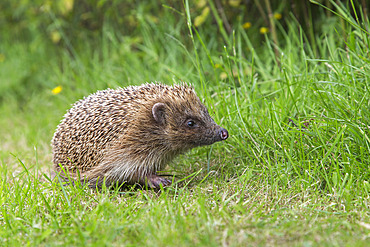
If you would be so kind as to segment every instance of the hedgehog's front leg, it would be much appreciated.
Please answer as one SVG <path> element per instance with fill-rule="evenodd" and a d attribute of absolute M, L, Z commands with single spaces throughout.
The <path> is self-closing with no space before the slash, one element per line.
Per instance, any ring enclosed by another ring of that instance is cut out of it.
<path fill-rule="evenodd" d="M 157 174 L 154 174 L 146 176 L 146 182 L 145 180 L 144 184 L 151 188 L 155 189 L 156 188 L 160 188 L 160 184 L 162 184 L 163 187 L 168 186 L 172 183 L 172 181 L 161 176 L 155 175 Z"/>

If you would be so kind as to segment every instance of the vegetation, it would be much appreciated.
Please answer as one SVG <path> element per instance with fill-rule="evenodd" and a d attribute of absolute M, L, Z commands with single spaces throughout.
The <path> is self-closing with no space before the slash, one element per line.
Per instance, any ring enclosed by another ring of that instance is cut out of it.
<path fill-rule="evenodd" d="M 149 1 L 78 1 L 69 0 L 51 1 L 41 0 L 21 2 L 6 0 L 0 3 L 4 13 L 0 21 L 0 243 L 5 246 L 52 246 L 56 245 L 89 246 L 101 245 L 114 246 L 239 246 L 252 245 L 367 246 L 370 236 L 370 110 L 370 49 L 369 20 L 365 1 L 326 1 L 289 4 L 285 1 L 247 1 L 164 1 L 156 3 Z M 50 141 L 56 126 L 72 103 L 96 90 L 143 83 L 149 81 L 160 81 L 170 84 L 186 81 L 191 82 L 217 122 L 229 131 L 231 137 L 225 142 L 194 150 L 180 157 L 168 167 L 166 173 L 175 175 L 177 183 L 160 191 L 133 189 L 95 191 L 80 186 L 63 187 L 57 182 L 50 182 L 51 158 Z"/>

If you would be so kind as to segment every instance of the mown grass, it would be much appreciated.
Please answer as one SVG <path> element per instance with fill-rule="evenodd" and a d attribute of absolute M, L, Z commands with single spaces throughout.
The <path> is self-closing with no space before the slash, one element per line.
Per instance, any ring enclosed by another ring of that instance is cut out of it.
<path fill-rule="evenodd" d="M 288 27 L 276 26 L 282 33 L 279 48 L 266 36 L 260 36 L 261 44 L 257 46 L 249 37 L 259 35 L 256 29 L 244 30 L 237 26 L 224 43 L 200 27 L 196 32 L 191 23 L 191 14 L 185 0 L 184 17 L 179 23 L 172 16 L 177 14 L 169 9 L 166 24 L 155 24 L 144 18 L 142 12 L 138 12 L 138 37 L 119 37 L 108 26 L 100 40 L 90 43 L 70 45 L 65 49 L 56 49 L 36 32 L 34 38 L 27 42 L 15 42 L 8 33 L 0 44 L 0 50 L 4 57 L 0 67 L 0 127 L 1 131 L 0 242 L 7 247 L 23 244 L 34 246 L 44 245 L 173 246 L 198 246 L 291 245 L 366 246 L 370 238 L 369 196 L 370 192 L 369 145 L 369 84 L 370 76 L 368 23 L 360 23 L 349 15 L 349 11 L 342 7 L 335 9 L 345 19 L 345 25 L 335 16 L 334 27 L 315 37 L 315 49 L 294 20 L 288 22 Z M 58 183 L 50 183 L 48 177 L 51 164 L 50 139 L 60 119 L 73 102 L 99 89 L 137 84 L 155 80 L 173 84 L 182 80 L 191 82 L 217 122 L 229 130 L 230 137 L 226 142 L 194 150 L 180 157 L 166 169 L 181 182 L 159 192 L 135 189 L 94 191 L 79 187 L 63 187 Z M 50 90 L 59 85 L 64 86 L 61 93 L 53 95 Z M 275 58 L 275 47 L 281 56 Z"/>

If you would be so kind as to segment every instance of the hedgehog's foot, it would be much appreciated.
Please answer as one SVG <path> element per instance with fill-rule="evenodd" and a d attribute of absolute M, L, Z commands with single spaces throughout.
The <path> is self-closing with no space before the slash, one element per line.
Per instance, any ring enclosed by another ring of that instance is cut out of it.
<path fill-rule="evenodd" d="M 163 187 L 170 185 L 172 183 L 171 180 L 164 178 L 164 177 L 153 174 L 146 177 L 146 180 L 148 187 L 153 188 L 160 188 L 160 184 L 162 184 Z"/>

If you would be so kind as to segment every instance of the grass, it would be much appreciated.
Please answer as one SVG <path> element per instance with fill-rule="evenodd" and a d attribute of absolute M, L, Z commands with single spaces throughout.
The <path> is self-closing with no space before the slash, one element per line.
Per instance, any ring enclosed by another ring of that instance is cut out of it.
<path fill-rule="evenodd" d="M 367 246 L 370 236 L 369 104 L 369 87 L 370 77 L 368 20 L 365 24 L 353 19 L 346 8 L 338 6 L 335 12 L 340 14 L 329 21 L 336 25 L 315 36 L 315 49 L 294 20 L 289 21 L 287 28 L 275 23 L 282 35 L 277 48 L 267 36 L 261 36 L 258 46 L 250 37 L 259 35 L 257 29 L 245 30 L 235 25 L 235 32 L 229 36 L 222 30 L 222 39 L 202 28 L 194 29 L 190 21 L 193 17 L 185 0 L 185 11 L 180 21 L 176 21 L 176 13 L 168 9 L 166 24 L 157 24 L 147 20 L 139 10 L 136 18 L 140 24 L 134 37 L 119 36 L 107 26 L 101 38 L 93 43 L 66 42 L 68 48 L 56 47 L 36 31 L 31 40 L 13 42 L 11 34 L 5 32 L 0 48 L 4 58 L 0 65 L 0 157 L 1 161 L 0 174 L 0 244 L 6 246 L 32 245 L 107 246 L 219 246 L 271 245 L 326 246 Z M 183 181 L 159 192 L 147 190 L 109 190 L 95 191 L 80 187 L 63 187 L 48 180 L 51 163 L 50 140 L 59 121 L 73 102 L 99 89 L 137 84 L 156 80 L 172 84 L 183 80 L 191 82 L 217 122 L 229 130 L 230 138 L 225 142 L 194 150 L 180 157 L 166 169 Z M 63 88 L 62 92 L 54 96 L 50 91 L 60 84 Z M 281 56 L 275 58 L 275 48 Z"/>

